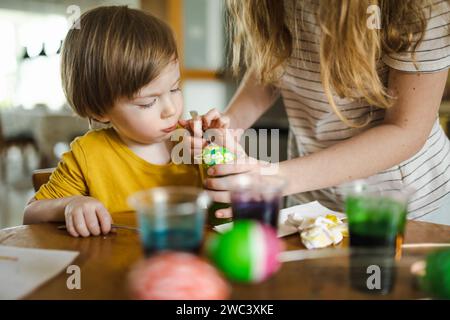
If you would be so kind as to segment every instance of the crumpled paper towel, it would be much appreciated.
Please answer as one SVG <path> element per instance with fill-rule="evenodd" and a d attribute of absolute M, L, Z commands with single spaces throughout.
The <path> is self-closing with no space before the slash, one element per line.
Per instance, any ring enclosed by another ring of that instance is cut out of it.
<path fill-rule="evenodd" d="M 348 228 L 347 223 L 345 223 L 339 218 L 333 214 L 329 214 L 324 217 L 311 218 L 295 217 L 295 214 L 289 214 L 286 223 L 295 227 L 299 230 L 301 239 L 306 248 L 309 249 L 323 248 L 332 245 L 338 245 L 343 239 L 343 237 L 348 237 Z"/>

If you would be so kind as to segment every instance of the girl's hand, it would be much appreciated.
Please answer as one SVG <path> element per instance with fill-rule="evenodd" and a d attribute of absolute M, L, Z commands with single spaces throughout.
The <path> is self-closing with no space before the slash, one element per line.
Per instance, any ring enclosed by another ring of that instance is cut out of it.
<path fill-rule="evenodd" d="M 231 187 L 240 177 L 243 174 L 262 174 L 266 172 L 263 170 L 272 170 L 272 165 L 266 162 L 249 157 L 245 157 L 245 159 L 241 159 L 235 163 L 225 164 L 218 164 L 208 169 L 207 173 L 209 177 L 205 181 L 205 186 L 208 190 L 207 191 L 210 196 L 215 202 L 230 203 L 231 199 L 230 195 Z M 226 209 L 221 209 L 216 211 L 215 214 L 217 218 L 227 218 L 232 217 L 232 211 L 230 207 Z"/>
<path fill-rule="evenodd" d="M 110 214 L 100 201 L 90 197 L 82 196 L 75 196 L 66 206 L 64 212 L 67 230 L 69 234 L 75 237 L 87 237 L 91 235 L 97 236 L 102 233 L 105 234 L 109 233 L 111 230 L 112 219 Z"/>

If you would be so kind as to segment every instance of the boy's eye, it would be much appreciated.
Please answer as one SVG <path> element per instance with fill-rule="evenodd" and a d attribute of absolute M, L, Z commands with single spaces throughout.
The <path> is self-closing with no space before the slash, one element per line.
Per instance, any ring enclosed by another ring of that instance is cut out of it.
<path fill-rule="evenodd" d="M 156 99 L 153 100 L 153 101 L 148 104 L 143 105 L 139 105 L 140 108 L 145 109 L 152 107 L 156 102 Z"/>
<path fill-rule="evenodd" d="M 172 93 L 175 93 L 181 91 L 181 89 L 182 88 L 178 87 L 169 91 Z"/>

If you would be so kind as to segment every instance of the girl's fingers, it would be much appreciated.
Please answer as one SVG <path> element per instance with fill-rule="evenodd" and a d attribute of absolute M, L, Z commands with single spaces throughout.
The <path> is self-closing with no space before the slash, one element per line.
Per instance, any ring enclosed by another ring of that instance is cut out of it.
<path fill-rule="evenodd" d="M 100 235 L 100 227 L 96 212 L 94 208 L 84 212 L 84 218 L 85 222 L 90 234 L 96 236 Z"/>
<path fill-rule="evenodd" d="M 79 237 L 79 235 L 76 231 L 74 227 L 73 218 L 71 214 L 70 214 L 65 217 L 66 227 L 67 230 L 70 235 L 74 237 Z"/>
<path fill-rule="evenodd" d="M 217 109 L 214 108 L 210 110 L 202 117 L 203 125 L 204 128 L 208 128 L 210 127 L 213 120 L 220 119 L 222 115 L 221 114 Z"/>
<path fill-rule="evenodd" d="M 204 187 L 210 190 L 219 191 L 227 191 L 231 189 L 236 178 L 236 176 L 222 176 L 224 177 L 208 178 L 206 179 L 204 183 Z"/>
<path fill-rule="evenodd" d="M 75 210 L 72 215 L 73 215 L 73 219 L 74 225 L 76 232 L 82 236 L 83 237 L 87 237 L 91 234 L 90 233 L 86 225 L 84 215 L 82 210 Z"/>
<path fill-rule="evenodd" d="M 230 218 L 234 215 L 232 215 L 232 210 L 231 208 L 227 208 L 225 209 L 221 209 L 216 211 L 215 214 L 217 218 Z"/>
<path fill-rule="evenodd" d="M 237 130 L 235 131 L 230 129 L 216 128 L 211 128 L 206 131 L 206 133 L 213 142 L 217 144 L 225 147 L 234 153 L 238 155 L 245 154 L 239 142 L 237 134 Z"/>
<path fill-rule="evenodd" d="M 211 176 L 224 176 L 228 175 L 248 172 L 255 169 L 255 164 L 247 163 L 231 163 L 229 164 L 218 164 L 208 169 L 207 173 Z"/>
<path fill-rule="evenodd" d="M 111 230 L 112 219 L 111 216 L 105 207 L 101 206 L 100 206 L 96 208 L 96 213 L 99 223 L 100 221 L 101 232 L 104 234 L 108 234 Z"/>
<path fill-rule="evenodd" d="M 206 190 L 208 194 L 214 202 L 230 203 L 231 201 L 230 193 L 227 191 L 222 191 Z"/>
<path fill-rule="evenodd" d="M 229 128 L 230 120 L 228 116 L 221 116 L 220 118 L 212 120 L 209 126 L 209 128 L 216 128 L 225 129 Z"/>
<path fill-rule="evenodd" d="M 220 127 L 223 128 L 228 128 L 230 124 L 230 118 L 227 116 L 222 116 L 222 117 L 218 119 Z"/>

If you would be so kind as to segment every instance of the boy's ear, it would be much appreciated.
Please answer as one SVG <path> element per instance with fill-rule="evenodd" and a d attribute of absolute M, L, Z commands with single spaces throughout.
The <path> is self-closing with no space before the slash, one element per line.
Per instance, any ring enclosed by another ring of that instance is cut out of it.
<path fill-rule="evenodd" d="M 108 115 L 100 116 L 96 115 L 91 117 L 94 121 L 99 122 L 104 124 L 108 124 L 110 121 L 110 117 L 106 116 Z"/>

